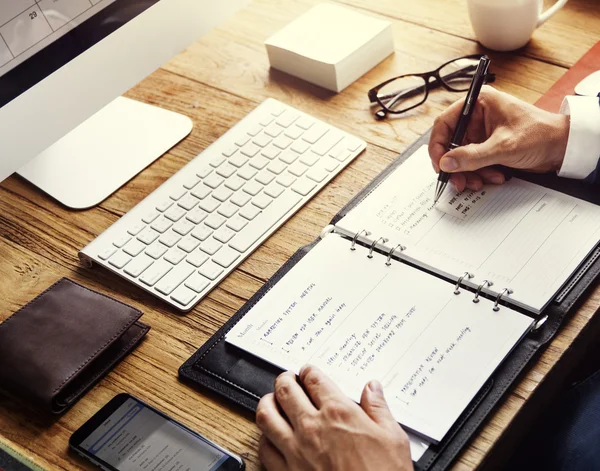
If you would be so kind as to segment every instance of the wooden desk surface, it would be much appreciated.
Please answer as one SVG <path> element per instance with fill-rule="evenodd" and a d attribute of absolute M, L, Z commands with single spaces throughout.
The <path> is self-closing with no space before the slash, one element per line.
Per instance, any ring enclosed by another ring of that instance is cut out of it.
<path fill-rule="evenodd" d="M 414 140 L 431 126 L 434 117 L 459 96 L 443 91 L 433 93 L 427 103 L 410 116 L 376 123 L 366 102 L 366 90 L 390 76 L 433 69 L 450 58 L 481 51 L 471 30 L 464 0 L 340 0 L 346 4 L 392 20 L 396 52 L 338 96 L 269 69 L 263 41 L 319 0 L 257 0 L 132 89 L 126 96 L 189 115 L 196 125 L 190 136 L 95 209 L 81 212 L 68 211 L 19 178 L 11 177 L 0 188 L 0 321 L 7 317 L 63 275 L 143 309 L 145 321 L 153 327 L 145 342 L 63 416 L 52 422 L 0 395 L 0 438 L 46 469 L 88 468 L 87 464 L 67 451 L 68 436 L 115 394 L 127 390 L 245 458 L 249 471 L 261 468 L 257 459 L 258 430 L 250 417 L 214 395 L 203 394 L 177 381 L 177 368 L 204 342 L 301 246 L 313 240 L 336 212 Z M 181 316 L 137 288 L 100 269 L 85 269 L 78 263 L 77 252 L 267 97 L 274 97 L 366 139 L 369 148 L 274 235 L 188 315 Z M 494 71 L 499 75 L 494 86 L 532 103 L 600 38 L 600 4 L 595 0 L 573 0 L 535 34 L 529 45 L 517 53 L 491 54 Z M 596 289 L 495 413 L 456 463 L 457 470 L 478 467 L 525 403 L 589 321 L 600 302 L 600 289 Z"/>

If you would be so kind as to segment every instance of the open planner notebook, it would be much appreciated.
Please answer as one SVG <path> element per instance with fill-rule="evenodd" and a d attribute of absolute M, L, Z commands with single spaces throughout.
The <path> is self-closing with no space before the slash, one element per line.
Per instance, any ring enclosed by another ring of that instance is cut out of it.
<path fill-rule="evenodd" d="M 461 194 L 449 191 L 437 205 L 432 204 L 436 176 L 431 167 L 426 147 L 422 147 L 325 233 L 323 240 L 316 245 L 238 321 L 226 335 L 226 341 L 280 368 L 297 372 L 306 363 L 317 365 L 326 372 L 350 398 L 358 401 L 364 385 L 371 379 L 380 379 L 395 419 L 428 442 L 439 443 L 491 375 L 532 326 L 536 318 L 600 241 L 600 208 L 592 204 L 516 178 L 503 185 Z"/>

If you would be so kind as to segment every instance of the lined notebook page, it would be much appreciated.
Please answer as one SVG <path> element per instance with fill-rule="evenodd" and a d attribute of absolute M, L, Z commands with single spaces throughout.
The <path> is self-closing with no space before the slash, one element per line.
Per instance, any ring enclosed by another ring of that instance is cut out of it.
<path fill-rule="evenodd" d="M 476 275 L 470 281 L 471 287 L 478 287 L 485 279 L 494 283 L 487 291 L 493 294 L 500 293 L 505 287 L 513 290 L 510 298 L 514 303 L 539 314 L 600 240 L 600 208 L 595 205 L 525 181 L 514 178 L 501 186 L 486 186 L 484 197 L 474 202 L 473 194 L 469 196 L 461 210 L 469 206 L 466 216 L 452 214 L 460 200 L 452 205 L 447 203 L 457 195 L 449 185 L 443 201 L 433 206 L 433 195 L 437 177 L 431 166 L 426 146 L 423 147 L 396 169 L 380 186 L 336 224 L 338 231 L 352 235 L 365 228 L 373 234 L 368 238 L 360 237 L 370 243 L 373 238 L 386 237 L 389 241 L 383 245 L 388 250 L 400 243 L 408 248 L 401 255 L 419 265 L 456 279 L 466 271 Z"/>
<path fill-rule="evenodd" d="M 477 304 L 472 302 L 473 294 L 467 291 L 454 296 L 452 284 L 397 261 L 387 266 L 385 257 L 376 253 L 368 259 L 368 249 L 358 246 L 355 251 L 350 251 L 350 241 L 332 233 L 318 244 L 259 301 L 227 335 L 226 341 L 284 369 L 296 372 L 305 364 L 317 365 L 336 382 L 349 397 L 358 402 L 364 385 L 373 378 L 381 381 L 393 415 L 401 424 L 435 441 L 441 440 L 481 387 L 530 326 L 532 319 L 505 307 L 494 313 L 491 301 L 483 299 Z"/>

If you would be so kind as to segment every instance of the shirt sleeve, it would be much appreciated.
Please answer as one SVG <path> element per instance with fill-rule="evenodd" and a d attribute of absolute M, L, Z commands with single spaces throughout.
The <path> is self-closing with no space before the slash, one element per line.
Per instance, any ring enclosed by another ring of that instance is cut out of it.
<path fill-rule="evenodd" d="M 567 96 L 561 106 L 561 113 L 570 115 L 570 128 L 566 151 L 563 163 L 558 173 L 559 176 L 568 178 L 583 179 L 589 176 L 598 167 L 600 156 L 600 102 L 598 97 L 578 96 Z"/>

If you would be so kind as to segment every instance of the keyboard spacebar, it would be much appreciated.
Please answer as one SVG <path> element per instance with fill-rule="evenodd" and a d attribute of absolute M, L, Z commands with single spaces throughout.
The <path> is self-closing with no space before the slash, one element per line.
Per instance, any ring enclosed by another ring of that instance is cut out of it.
<path fill-rule="evenodd" d="M 229 244 L 230 247 L 242 253 L 246 252 L 255 242 L 271 228 L 297 204 L 302 200 L 301 196 L 292 191 L 288 190 L 277 198 L 263 211 L 258 215 L 237 235 L 233 239 Z"/>

